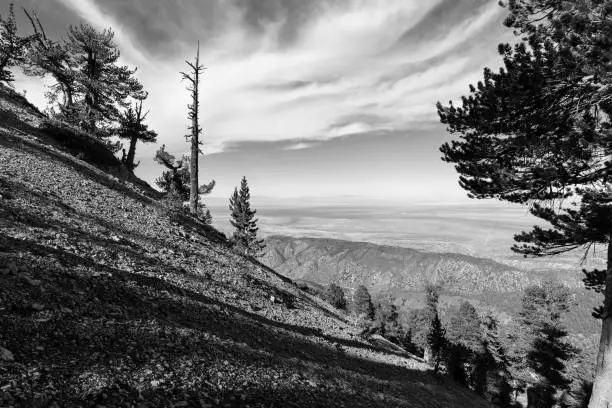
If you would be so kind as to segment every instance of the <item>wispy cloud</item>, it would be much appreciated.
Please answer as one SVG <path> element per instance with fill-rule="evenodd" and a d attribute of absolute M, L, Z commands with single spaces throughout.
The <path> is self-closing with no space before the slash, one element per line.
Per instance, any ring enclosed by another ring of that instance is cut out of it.
<path fill-rule="evenodd" d="M 298 150 L 307 149 L 312 147 L 316 145 L 317 144 L 313 143 L 300 142 L 298 143 L 292 144 L 284 148 L 284 150 Z"/>
<path fill-rule="evenodd" d="M 455 56 L 452 50 L 480 32 L 499 16 L 500 10 L 493 2 L 444 0 L 424 3 L 416 0 L 277 1 L 267 0 L 257 2 L 241 0 L 200 2 L 186 1 L 171 6 L 152 1 L 149 8 L 136 1 L 106 2 L 91 0 L 60 0 L 93 25 L 114 27 L 125 57 L 132 63 L 145 66 L 143 81 L 151 91 L 151 105 L 164 107 L 155 124 L 162 129 L 162 140 L 171 146 L 176 133 L 185 126 L 184 114 L 185 92 L 176 80 L 183 60 L 150 61 L 155 67 L 148 67 L 147 55 L 156 55 L 158 47 L 171 47 L 184 51 L 183 58 L 189 58 L 197 39 L 202 39 L 202 57 L 208 69 L 203 80 L 202 107 L 208 142 L 217 150 L 233 140 L 282 140 L 300 138 L 324 139 L 380 129 L 399 129 L 409 127 L 411 122 L 431 118 L 431 105 L 442 95 L 450 77 L 460 77 L 469 67 L 474 55 Z M 337 123 L 342 117 L 368 114 L 386 118 L 386 123 L 376 125 L 358 121 L 338 127 Z M 148 15 L 154 22 L 136 26 L 133 22 L 143 22 L 142 15 Z M 422 109 L 414 108 L 415 94 Z M 397 67 L 410 67 L 403 73 Z"/>
<path fill-rule="evenodd" d="M 186 108 L 188 96 L 178 72 L 185 69 L 184 60 L 194 57 L 196 42 L 200 39 L 202 60 L 207 69 L 202 79 L 201 112 L 205 153 L 218 155 L 222 152 L 233 154 L 239 149 L 256 153 L 261 146 L 274 146 L 278 154 L 320 154 L 312 160 L 325 160 L 320 143 L 360 135 L 374 137 L 389 133 L 415 137 L 411 130 L 429 128 L 437 120 L 434 107 L 436 101 L 456 98 L 465 92 L 468 83 L 478 80 L 483 66 L 500 65 L 495 46 L 507 35 L 501 24 L 503 11 L 494 1 L 482 0 L 221 0 L 166 2 L 159 0 L 53 0 L 70 10 L 79 18 L 99 27 L 113 26 L 125 62 L 139 67 L 139 76 L 150 94 L 151 125 L 160 133 L 159 141 L 178 154 L 188 151 L 183 135 L 187 132 Z M 151 171 L 154 146 L 141 146 L 142 164 L 138 171 Z"/>
<path fill-rule="evenodd" d="M 127 30 L 125 26 L 118 20 L 103 12 L 99 7 L 95 0 L 58 0 L 68 8 L 73 10 L 80 17 L 96 27 L 100 29 L 111 27 L 115 33 L 117 43 L 125 60 L 138 64 L 142 64 L 146 63 L 147 59 L 146 55 L 140 50 L 135 45 L 132 41 L 133 36 L 131 31 Z"/>

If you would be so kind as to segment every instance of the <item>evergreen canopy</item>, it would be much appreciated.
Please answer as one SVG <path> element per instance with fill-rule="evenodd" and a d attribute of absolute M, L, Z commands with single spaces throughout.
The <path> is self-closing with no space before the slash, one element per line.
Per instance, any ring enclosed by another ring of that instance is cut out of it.
<path fill-rule="evenodd" d="M 259 229 L 257 225 L 258 220 L 255 218 L 256 210 L 252 210 L 250 206 L 250 191 L 246 177 L 243 177 L 241 181 L 240 190 L 236 187 L 233 194 L 230 198 L 229 208 L 231 217 L 230 221 L 235 230 L 231 239 L 232 243 L 236 249 L 245 255 L 255 257 L 260 255 L 265 248 L 264 240 L 259 240 L 257 234 Z"/>
<path fill-rule="evenodd" d="M 25 63 L 27 55 L 27 49 L 33 38 L 32 36 L 19 36 L 18 29 L 14 12 L 14 4 L 10 3 L 8 17 L 4 18 L 0 15 L 0 82 L 10 83 L 14 81 L 14 77 L 10 69 L 15 66 L 22 65 Z"/>
<path fill-rule="evenodd" d="M 515 203 L 528 204 L 532 214 L 548 222 L 551 228 L 535 227 L 530 231 L 517 234 L 514 250 L 527 255 L 551 255 L 599 244 L 608 245 L 608 271 L 588 271 L 585 283 L 596 290 L 605 292 L 605 304 L 596 314 L 604 319 L 592 407 L 612 403 L 612 210 L 612 123 L 612 0 L 512 0 L 508 4 L 509 15 L 505 23 L 514 29 L 518 37 L 517 45 L 501 44 L 498 49 L 505 66 L 497 72 L 485 68 L 483 80 L 470 87 L 470 95 L 462 97 L 461 106 L 437 104 L 441 121 L 460 138 L 442 146 L 443 159 L 453 164 L 460 175 L 460 185 L 474 198 L 494 198 Z"/>
<path fill-rule="evenodd" d="M 358 315 L 365 315 L 366 318 L 370 320 L 374 318 L 374 308 L 372 303 L 371 296 L 369 292 L 365 286 L 361 285 L 357 287 L 353 296 L 353 306 L 354 312 Z"/>
<path fill-rule="evenodd" d="M 137 167 L 139 163 L 134 163 L 135 159 L 136 145 L 138 141 L 145 143 L 153 143 L 157 141 L 157 132 L 148 129 L 148 125 L 144 123 L 149 112 L 143 113 L 143 99 L 139 99 L 136 103 L 131 105 L 119 115 L 119 126 L 114 132 L 119 138 L 129 140 L 129 148 L 126 156 L 124 149 L 124 156 L 122 161 L 128 169 L 133 170 Z"/>

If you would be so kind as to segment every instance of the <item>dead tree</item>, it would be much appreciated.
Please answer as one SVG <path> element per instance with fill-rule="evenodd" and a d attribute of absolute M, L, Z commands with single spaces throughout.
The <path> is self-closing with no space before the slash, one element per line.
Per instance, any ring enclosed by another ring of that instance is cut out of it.
<path fill-rule="evenodd" d="M 200 75 L 205 68 L 200 65 L 199 56 L 199 41 L 198 44 L 197 53 L 194 63 L 185 61 L 190 69 L 189 73 L 181 72 L 182 79 L 188 81 L 187 89 L 191 94 L 192 101 L 188 106 L 188 118 L 191 122 L 189 129 L 192 132 L 186 136 L 186 140 L 191 143 L 190 168 L 191 177 L 190 184 L 190 211 L 195 216 L 198 212 L 199 191 L 198 180 L 198 157 L 201 152 L 199 146 L 203 143 L 198 139 L 203 130 L 199 125 L 199 81 Z"/>

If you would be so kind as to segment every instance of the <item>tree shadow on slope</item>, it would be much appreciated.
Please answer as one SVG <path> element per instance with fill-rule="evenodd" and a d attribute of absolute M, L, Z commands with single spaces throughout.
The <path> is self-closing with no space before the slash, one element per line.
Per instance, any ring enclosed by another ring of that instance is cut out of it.
<path fill-rule="evenodd" d="M 169 243 L 163 239 L 149 236 L 126 228 L 118 222 L 109 221 L 103 217 L 83 212 L 68 205 L 62 201 L 60 197 L 50 197 L 50 193 L 41 193 L 22 183 L 7 180 L 0 176 L 0 183 L 10 190 L 17 191 L 20 196 L 27 197 L 29 204 L 41 210 L 37 212 L 31 211 L 27 212 L 18 207 L 14 207 L 9 204 L 2 205 L 6 211 L 12 211 L 13 215 L 17 215 L 19 224 L 30 227 L 45 228 L 51 230 L 60 230 L 68 234 L 73 238 L 78 238 L 85 242 L 93 242 L 108 249 L 108 254 L 119 253 L 127 254 L 134 259 L 142 260 L 151 265 L 161 265 L 170 272 L 183 275 L 185 271 L 170 264 L 166 264 L 158 258 L 145 254 L 139 244 L 133 242 L 133 238 L 164 248 L 171 248 L 176 251 L 180 250 L 190 256 L 201 256 L 201 254 L 182 247 L 178 242 Z M 277 278 L 282 282 L 294 286 L 299 300 L 320 311 L 328 317 L 348 323 L 346 316 L 332 311 L 320 305 L 303 292 L 297 288 L 293 281 L 281 275 L 258 261 L 235 255 L 243 268 L 248 269 L 257 266 L 268 274 Z M 69 223 L 58 219 L 42 216 L 50 212 L 44 207 L 50 205 L 57 207 L 68 213 L 73 220 L 82 220 L 90 222 L 94 225 L 103 227 L 107 230 L 126 235 L 131 239 L 118 242 L 107 236 L 84 231 L 73 223 Z M 290 302 L 293 296 L 285 291 L 276 289 L 265 282 L 251 276 L 251 283 L 263 287 L 267 286 L 269 294 L 274 294 L 276 298 Z M 228 255 L 213 245 L 208 245 L 206 249 L 223 256 Z M 180 214 L 180 220 L 192 222 L 196 226 L 198 222 Z M 92 266 L 87 258 L 83 265 Z M 65 252 L 66 257 L 71 258 L 69 253 Z M 220 243 L 226 244 L 224 240 Z"/>
<path fill-rule="evenodd" d="M 336 401 L 344 394 L 342 390 L 317 390 L 318 383 L 322 388 L 339 375 L 355 388 L 366 387 L 369 393 L 411 394 L 419 393 L 433 399 L 430 390 L 443 391 L 447 386 L 428 374 L 345 354 L 315 336 L 300 336 L 299 328 L 271 321 L 255 314 L 240 314 L 241 310 L 201 295 L 193 302 L 192 294 L 158 279 L 115 271 L 113 278 L 84 276 L 67 270 L 50 274 L 52 279 L 45 282 L 44 293 L 14 279 L 4 281 L 10 293 L 22 293 L 25 285 L 29 302 L 39 302 L 45 309 L 18 310 L 9 307 L 2 315 L 4 331 L 0 336 L 2 343 L 14 352 L 22 368 L 46 373 L 44 379 L 29 378 L 21 385 L 32 394 L 44 390 L 49 381 L 59 382 L 61 391 L 54 397 L 65 401 L 98 400 L 115 386 L 125 390 L 126 386 L 146 391 L 140 396 L 146 400 L 191 400 L 204 389 L 211 389 L 217 396 L 221 387 L 239 392 L 249 401 L 307 401 L 313 394 L 320 393 L 316 400 L 323 402 L 335 395 Z M 289 382 L 303 384 L 302 388 L 289 391 L 281 398 L 276 393 L 274 376 L 278 371 L 305 375 Z M 378 380 L 401 381 L 401 388 L 390 389 Z M 354 396 L 354 392 L 345 396 L 348 402 L 358 400 L 369 406 L 368 398 Z M 163 295 L 175 290 L 184 297 Z M 15 365 L 13 375 L 23 372 Z M 70 311 L 61 309 L 67 304 L 74 309 Z M 161 390 L 152 390 L 157 384 L 162 384 Z M 313 406 L 301 403 L 294 406 Z"/>
<path fill-rule="evenodd" d="M 212 298 L 187 288 L 182 287 L 158 277 L 124 271 L 69 252 L 63 249 L 48 247 L 27 239 L 16 239 L 0 233 L 0 250 L 27 253 L 42 258 L 50 256 L 66 268 L 72 268 L 73 272 L 65 274 L 64 278 L 69 278 L 71 282 L 67 289 L 69 298 L 80 291 L 88 295 L 80 301 L 87 303 L 95 300 L 128 308 L 125 318 L 150 318 L 152 312 L 154 317 L 191 328 L 210 328 L 206 319 L 199 318 L 200 314 L 211 313 L 211 305 L 220 311 L 222 319 L 227 321 L 227 316 L 238 316 L 249 322 L 250 333 L 258 332 L 261 325 L 319 339 L 330 343 L 329 349 L 334 353 L 336 345 L 359 348 L 378 352 L 382 349 L 357 341 L 323 334 L 320 329 L 294 325 L 273 320 Z M 225 329 L 228 335 L 233 336 L 234 340 L 239 341 L 240 333 L 244 333 L 244 327 L 222 324 L 215 329 Z M 47 291 L 44 301 L 53 304 L 67 294 L 62 292 L 62 287 L 58 285 L 56 292 Z M 200 276 L 189 276 L 188 279 L 200 280 L 212 287 L 220 284 Z M 143 301 L 141 290 L 151 292 L 147 296 L 159 304 L 152 307 L 152 301 Z M 76 273 L 76 267 L 85 267 L 89 272 Z M 179 275 L 178 271 L 166 270 L 165 275 Z M 186 309 L 183 304 L 185 300 L 194 304 Z M 288 343 L 280 342 L 279 345 L 284 346 Z M 61 308 L 61 303 L 57 303 L 57 308 Z M 269 286 L 269 290 L 278 289 Z M 104 314 L 103 308 L 98 313 Z"/>

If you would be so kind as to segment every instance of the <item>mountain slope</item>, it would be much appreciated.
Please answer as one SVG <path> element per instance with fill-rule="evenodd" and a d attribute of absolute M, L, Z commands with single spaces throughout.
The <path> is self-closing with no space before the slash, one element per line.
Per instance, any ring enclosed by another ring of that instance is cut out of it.
<path fill-rule="evenodd" d="M 0 102 L 0 406 L 25 407 L 303 407 L 487 407 L 487 402 L 442 378 L 432 376 L 429 367 L 408 355 L 393 354 L 355 335 L 354 328 L 324 302 L 299 290 L 293 282 L 262 265 L 231 253 L 220 234 L 156 200 L 153 189 L 113 165 L 81 161 L 77 143 L 67 147 L 60 135 L 69 130 L 50 130 L 43 116 L 16 95 Z"/>
<path fill-rule="evenodd" d="M 300 279 L 323 284 L 334 282 L 346 287 L 355 287 L 363 283 L 374 292 L 393 290 L 420 290 L 429 282 L 442 284 L 446 292 L 462 294 L 477 294 L 491 292 L 517 292 L 535 281 L 532 276 L 515 268 L 487 259 L 452 253 L 429 253 L 406 248 L 379 245 L 368 243 L 315 238 L 297 238 L 281 236 L 273 236 L 266 239 L 267 251 L 262 259 L 263 263 L 293 279 Z"/>

